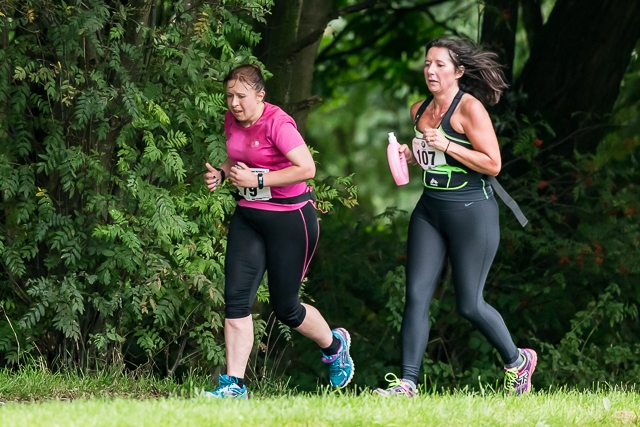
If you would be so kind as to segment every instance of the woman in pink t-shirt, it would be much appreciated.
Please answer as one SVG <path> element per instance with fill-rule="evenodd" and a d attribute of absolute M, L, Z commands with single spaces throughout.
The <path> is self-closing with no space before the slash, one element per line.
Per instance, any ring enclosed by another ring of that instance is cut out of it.
<path fill-rule="evenodd" d="M 224 128 L 227 139 L 227 158 L 218 169 L 206 163 L 208 171 L 204 177 L 207 187 L 214 192 L 226 178 L 238 189 L 240 201 L 230 221 L 225 263 L 225 334 L 227 373 L 219 377 L 219 386 L 206 396 L 225 398 L 244 398 L 248 396 L 244 382 L 244 374 L 254 339 L 251 310 L 258 287 L 266 270 L 271 305 L 278 320 L 316 342 L 322 350 L 322 361 L 329 364 L 331 385 L 335 387 L 344 387 L 351 381 L 354 372 L 352 359 L 349 354 L 350 334 L 343 328 L 331 329 L 317 309 L 299 301 L 300 286 L 315 250 L 319 234 L 319 228 L 311 193 L 305 182 L 316 174 L 314 161 L 293 119 L 277 106 L 265 102 L 264 80 L 260 68 L 254 65 L 245 64 L 234 68 L 225 79 L 228 110 L 225 116 Z"/>

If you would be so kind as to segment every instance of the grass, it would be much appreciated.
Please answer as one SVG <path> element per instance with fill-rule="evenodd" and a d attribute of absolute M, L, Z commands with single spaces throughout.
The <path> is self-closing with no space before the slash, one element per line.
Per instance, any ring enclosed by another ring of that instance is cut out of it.
<path fill-rule="evenodd" d="M 44 400 L 70 400 L 102 397 L 107 398 L 132 398 L 143 399 L 176 396 L 188 397 L 194 395 L 193 390 L 211 387 L 211 380 L 202 375 L 192 375 L 184 384 L 178 384 L 170 380 L 161 380 L 143 375 L 125 375 L 120 372 L 112 373 L 103 371 L 89 375 L 80 374 L 73 372 L 62 373 L 58 372 L 54 373 L 45 368 L 34 365 L 28 365 L 16 373 L 5 370 L 0 370 L 0 402 L 38 402 Z"/>
<path fill-rule="evenodd" d="M 549 426 L 623 426 L 640 425 L 640 393 L 606 387 L 593 391 L 562 390 L 539 391 L 523 397 L 507 396 L 494 392 L 457 391 L 449 394 L 429 393 L 414 399 L 387 399 L 375 396 L 363 390 L 338 392 L 322 389 L 316 394 L 302 394 L 289 390 L 276 395 L 260 394 L 247 401 L 219 401 L 198 396 L 203 386 L 209 387 L 206 377 L 195 375 L 184 384 L 118 375 L 100 374 L 89 376 L 55 374 L 32 368 L 27 368 L 16 375 L 0 370 L 0 427 L 79 426 L 213 426 L 217 425 L 268 426 L 500 426 L 522 425 L 540 427 Z"/>

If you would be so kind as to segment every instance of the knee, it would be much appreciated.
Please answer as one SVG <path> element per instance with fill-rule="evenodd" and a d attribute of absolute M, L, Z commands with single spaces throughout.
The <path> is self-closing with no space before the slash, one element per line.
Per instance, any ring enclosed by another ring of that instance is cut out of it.
<path fill-rule="evenodd" d="M 241 318 L 225 318 L 225 328 L 227 328 L 236 331 L 245 330 L 247 327 L 252 328 L 253 322 L 251 315 Z"/>
<path fill-rule="evenodd" d="M 464 318 L 468 320 L 473 323 L 480 318 L 480 313 L 478 305 L 472 304 L 466 303 L 468 304 L 458 304 L 458 313 Z"/>
<path fill-rule="evenodd" d="M 244 318 L 251 315 L 251 309 L 247 304 L 237 303 L 233 303 L 227 302 L 225 306 L 225 318 L 229 320 L 234 320 Z"/>
<path fill-rule="evenodd" d="M 305 308 L 299 303 L 292 305 L 273 304 L 274 313 L 277 319 L 281 322 L 287 326 L 291 328 L 296 328 L 300 326 L 305 318 L 306 312 Z"/>

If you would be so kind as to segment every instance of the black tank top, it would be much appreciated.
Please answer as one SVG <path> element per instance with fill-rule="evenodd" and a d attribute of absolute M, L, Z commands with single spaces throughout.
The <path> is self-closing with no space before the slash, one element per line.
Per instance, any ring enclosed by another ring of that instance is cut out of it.
<path fill-rule="evenodd" d="M 493 198 L 493 193 L 491 186 L 487 181 L 486 176 L 468 167 L 445 153 L 445 157 L 447 164 L 423 171 L 423 177 L 424 193 L 431 197 L 443 200 L 462 201 L 476 201 Z M 444 116 L 438 129 L 450 142 L 474 150 L 466 135 L 456 132 L 451 125 L 451 117 L 465 92 L 460 90 L 456 95 Z M 428 97 L 418 109 L 414 122 L 416 127 L 420 117 L 427 107 L 432 101 L 434 97 Z"/>

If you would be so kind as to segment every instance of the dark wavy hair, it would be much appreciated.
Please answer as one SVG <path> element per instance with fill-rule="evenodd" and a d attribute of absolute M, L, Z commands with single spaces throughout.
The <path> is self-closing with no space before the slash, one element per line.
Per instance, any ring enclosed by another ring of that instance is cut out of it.
<path fill-rule="evenodd" d="M 498 55 L 494 52 L 482 50 L 470 40 L 450 37 L 442 37 L 432 41 L 427 45 L 426 52 L 433 47 L 439 47 L 448 49 L 450 57 L 456 69 L 464 65 L 464 73 L 458 81 L 462 90 L 473 95 L 484 104 L 495 105 L 500 99 L 503 90 L 508 87 L 502 65 L 497 61 Z"/>
<path fill-rule="evenodd" d="M 242 64 L 234 68 L 228 73 L 223 82 L 225 87 L 229 81 L 236 80 L 243 83 L 244 85 L 253 89 L 259 92 L 265 89 L 265 81 L 260 68 L 258 65 L 250 64 Z"/>

